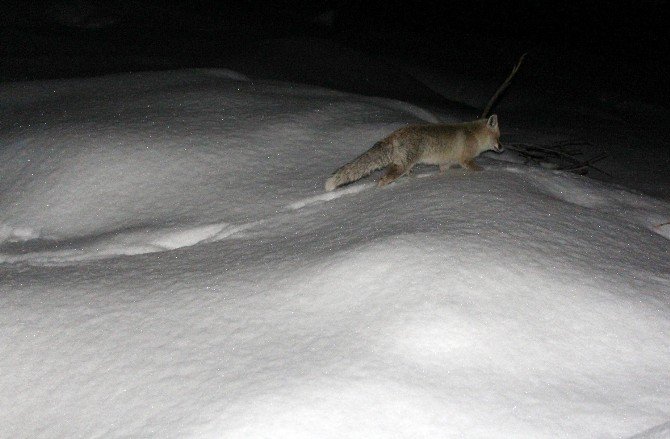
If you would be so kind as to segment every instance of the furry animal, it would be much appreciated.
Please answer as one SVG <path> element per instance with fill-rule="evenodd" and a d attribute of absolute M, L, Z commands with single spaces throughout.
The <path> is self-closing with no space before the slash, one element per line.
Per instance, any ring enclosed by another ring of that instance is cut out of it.
<path fill-rule="evenodd" d="M 424 164 L 439 165 L 440 174 L 454 164 L 458 164 L 467 169 L 477 171 L 482 170 L 473 160 L 484 151 L 493 150 L 497 152 L 503 151 L 499 141 L 500 133 L 497 115 L 464 123 L 419 125 L 412 125 L 398 129 L 380 141 L 360 156 L 336 170 L 325 184 L 326 191 L 331 191 L 341 185 L 355 181 L 378 169 L 387 167 L 387 171 L 379 181 L 378 186 L 385 186 L 408 172 L 418 163 Z"/>

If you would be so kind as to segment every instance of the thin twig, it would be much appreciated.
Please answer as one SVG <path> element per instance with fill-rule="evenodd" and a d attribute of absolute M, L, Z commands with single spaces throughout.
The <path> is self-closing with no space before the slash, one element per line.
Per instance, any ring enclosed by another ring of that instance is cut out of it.
<path fill-rule="evenodd" d="M 558 167 L 555 169 L 582 174 L 586 174 L 590 168 L 612 178 L 610 174 L 593 165 L 609 156 L 603 153 L 587 160 L 581 160 L 575 157 L 583 152 L 579 150 L 574 150 L 574 147 L 590 145 L 586 142 L 578 142 L 562 141 L 552 145 L 552 148 L 530 144 L 520 143 L 514 143 L 505 145 L 528 159 L 536 162 L 556 160 L 569 163 L 569 165 L 563 165 L 557 163 Z M 573 147 L 571 151 L 567 151 L 568 147 Z"/>
<path fill-rule="evenodd" d="M 510 74 L 507 78 L 491 98 L 485 107 L 484 111 L 482 113 L 481 118 L 484 118 L 488 116 L 494 105 L 500 96 L 506 89 L 519 69 L 527 53 L 524 53 L 520 58 Z"/>

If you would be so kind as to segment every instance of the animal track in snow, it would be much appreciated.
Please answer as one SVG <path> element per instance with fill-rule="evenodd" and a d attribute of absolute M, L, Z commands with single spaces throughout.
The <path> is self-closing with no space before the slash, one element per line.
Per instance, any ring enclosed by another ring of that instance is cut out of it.
<path fill-rule="evenodd" d="M 237 226 L 226 223 L 214 223 L 195 226 L 174 226 L 154 229 L 150 228 L 140 228 L 121 230 L 88 237 L 75 238 L 67 240 L 51 240 L 39 238 L 7 243 L 0 245 L 0 262 L 26 262 L 38 264 L 55 264 L 82 261 L 98 260 L 116 256 L 144 254 L 172 250 L 193 245 L 204 242 L 211 242 L 224 239 L 233 234 L 251 227 L 253 223 Z"/>
<path fill-rule="evenodd" d="M 93 261 L 120 256 L 126 256 L 168 251 L 203 243 L 210 243 L 220 241 L 242 232 L 261 225 L 309 205 L 336 199 L 344 195 L 353 194 L 374 186 L 371 182 L 349 186 L 340 190 L 321 194 L 299 200 L 288 205 L 272 217 L 236 225 L 222 222 L 193 226 L 171 226 L 159 228 L 144 227 L 140 228 L 122 229 L 97 235 L 58 240 L 41 238 L 36 232 L 18 234 L 14 233 L 4 243 L 0 243 L 0 263 L 14 263 L 23 262 L 40 265 L 58 265 L 86 261 Z"/>
<path fill-rule="evenodd" d="M 375 186 L 371 183 L 365 183 L 361 184 L 355 184 L 329 192 L 327 192 L 314 196 L 299 200 L 288 205 L 287 208 L 291 210 L 297 210 L 312 204 L 333 200 L 345 195 L 354 194 Z"/>

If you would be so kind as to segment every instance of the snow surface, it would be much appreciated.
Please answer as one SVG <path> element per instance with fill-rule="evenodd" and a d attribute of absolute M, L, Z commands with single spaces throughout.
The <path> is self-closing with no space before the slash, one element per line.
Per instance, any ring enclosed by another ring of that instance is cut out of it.
<path fill-rule="evenodd" d="M 620 187 L 569 174 L 514 164 L 514 157 L 482 157 L 483 173 L 453 169 L 441 177 L 430 166 L 381 190 L 368 179 L 327 194 L 321 189 L 328 174 L 394 129 L 411 122 L 438 120 L 429 112 L 409 104 L 287 83 L 253 80 L 226 70 L 194 70 L 108 76 L 95 79 L 3 84 L 0 95 L 3 114 L 0 147 L 0 437 L 212 437 L 243 438 L 437 437 L 667 437 L 670 407 L 670 203 Z"/>

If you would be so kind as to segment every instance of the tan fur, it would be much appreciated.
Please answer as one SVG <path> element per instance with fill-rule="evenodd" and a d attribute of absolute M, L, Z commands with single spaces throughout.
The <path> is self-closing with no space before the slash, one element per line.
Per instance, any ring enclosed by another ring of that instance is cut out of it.
<path fill-rule="evenodd" d="M 419 164 L 440 165 L 440 173 L 453 164 L 458 164 L 467 169 L 475 171 L 482 169 L 472 160 L 483 152 L 489 150 L 501 151 L 498 141 L 500 134 L 497 116 L 493 115 L 487 119 L 479 119 L 471 122 L 448 124 L 412 125 L 398 129 L 377 143 L 370 149 L 351 162 L 336 170 L 326 182 L 325 189 L 330 192 L 339 186 L 359 179 L 380 168 L 388 167 L 384 176 L 379 180 L 378 185 L 383 186 L 390 183 L 411 170 L 414 165 Z"/>

